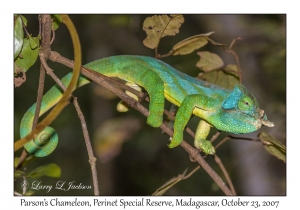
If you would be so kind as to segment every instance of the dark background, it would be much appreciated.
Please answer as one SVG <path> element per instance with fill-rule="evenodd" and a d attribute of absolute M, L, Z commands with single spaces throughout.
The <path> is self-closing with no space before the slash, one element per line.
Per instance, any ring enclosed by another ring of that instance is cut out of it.
<path fill-rule="evenodd" d="M 160 54 L 168 53 L 174 44 L 193 35 L 215 31 L 210 37 L 217 42 L 229 45 L 234 38 L 240 37 L 244 40 L 236 42 L 233 48 L 239 57 L 243 73 L 244 85 L 256 96 L 261 108 L 265 110 L 270 121 L 275 122 L 275 128 L 264 127 L 256 132 L 242 136 L 256 138 L 258 133 L 265 131 L 286 145 L 286 15 L 184 15 L 185 21 L 180 29 L 180 33 L 173 37 L 166 37 L 162 39 L 158 50 Z M 167 181 L 181 173 L 188 168 L 188 173 L 198 165 L 190 161 L 186 152 L 180 147 L 169 149 L 167 145 L 169 137 L 162 134 L 160 129 L 150 127 L 146 123 L 146 118 L 136 110 L 131 110 L 127 113 L 118 113 L 115 108 L 119 99 L 113 98 L 95 84 L 89 84 L 75 91 L 73 95 L 77 96 L 78 100 L 86 119 L 91 138 L 95 139 L 96 131 L 104 127 L 102 123 L 112 119 L 121 121 L 130 128 L 125 127 L 125 131 L 132 131 L 118 154 L 108 162 L 100 158 L 100 154 L 94 154 L 98 157 L 97 166 L 99 185 L 101 195 L 150 195 Z M 94 60 L 108 56 L 125 54 L 154 56 L 154 51 L 145 47 L 142 42 L 146 36 L 142 28 L 144 19 L 152 15 L 70 15 L 79 35 L 82 48 L 82 64 L 87 63 Z M 230 140 L 217 150 L 217 154 L 222 160 L 232 180 L 238 195 L 286 195 L 286 165 L 280 160 L 266 152 L 261 143 L 237 140 Z M 28 179 L 29 183 L 38 179 L 45 185 L 54 185 L 59 181 L 63 181 L 92 186 L 92 179 L 90 167 L 79 119 L 73 105 L 68 105 L 52 125 L 58 133 L 60 139 L 57 149 L 50 155 L 44 158 L 37 158 L 25 167 L 28 172 L 41 165 L 49 163 L 56 163 L 62 168 L 62 177 L 57 179 L 46 177 L 35 179 Z M 19 127 L 21 119 L 28 108 L 35 102 L 38 83 L 39 61 L 26 73 L 27 81 L 21 87 L 15 88 L 14 97 L 14 139 L 19 140 Z M 200 169 L 194 175 L 171 188 L 165 195 L 224 195 L 204 170 Z M 172 57 L 162 59 L 179 70 L 195 77 L 199 72 L 195 65 L 199 58 L 195 52 L 189 55 Z M 51 48 L 69 59 L 73 59 L 73 49 L 69 34 L 65 26 L 61 25 L 55 33 L 55 40 Z M 34 195 L 93 195 L 93 190 L 71 190 L 67 191 L 51 190 L 48 194 L 44 190 L 34 191 Z M 209 44 L 196 51 L 208 51 L 218 54 L 226 64 L 235 62 L 234 57 L 218 47 Z M 28 21 L 27 30 L 35 37 L 38 33 L 38 15 L 24 15 Z M 49 65 L 60 78 L 71 70 L 59 64 L 48 61 Z M 224 179 L 223 175 L 212 157 L 207 157 L 207 161 L 220 176 Z M 50 77 L 47 77 L 45 91 L 55 84 Z M 197 126 L 198 120 L 195 116 L 188 125 L 193 129 Z M 21 193 L 20 182 L 16 181 L 14 189 Z M 112 131 L 112 135 L 122 133 L 120 128 Z M 185 139 L 192 145 L 193 140 L 186 134 Z M 216 143 L 227 135 L 223 133 Z M 21 150 L 15 153 L 15 157 L 20 156 Z M 97 145 L 94 140 L 95 153 L 97 153 Z M 120 124 L 114 121 L 111 125 Z M 167 102 L 166 109 L 171 106 Z"/>

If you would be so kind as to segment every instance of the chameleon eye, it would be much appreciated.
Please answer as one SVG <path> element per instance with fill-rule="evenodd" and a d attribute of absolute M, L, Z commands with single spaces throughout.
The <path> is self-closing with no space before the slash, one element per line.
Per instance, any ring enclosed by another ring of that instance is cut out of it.
<path fill-rule="evenodd" d="M 250 110 L 253 104 L 253 102 L 251 98 L 247 96 L 239 100 L 238 104 L 238 108 L 243 111 L 247 111 Z"/>

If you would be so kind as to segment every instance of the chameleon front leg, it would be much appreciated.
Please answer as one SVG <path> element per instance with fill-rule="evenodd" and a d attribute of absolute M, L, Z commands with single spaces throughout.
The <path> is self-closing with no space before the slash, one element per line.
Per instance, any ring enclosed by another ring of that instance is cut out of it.
<path fill-rule="evenodd" d="M 146 68 L 143 66 L 131 65 L 124 68 L 123 69 L 124 72 L 130 72 L 130 74 L 124 75 L 123 76 L 125 77 L 120 79 L 125 79 L 145 88 L 148 94 L 150 99 L 149 110 L 149 115 L 147 118 L 147 124 L 148 124 L 153 127 L 158 127 L 162 124 L 163 120 L 164 104 L 164 83 L 157 73 L 148 68 Z"/>
<path fill-rule="evenodd" d="M 194 142 L 194 146 L 199 149 L 201 149 L 207 154 L 211 154 L 211 155 L 215 154 L 215 150 L 210 141 L 206 139 L 210 131 L 210 129 L 212 126 L 205 121 L 201 119 L 197 127 Z"/>
<path fill-rule="evenodd" d="M 189 120 L 192 115 L 195 108 L 202 110 L 203 112 L 210 111 L 216 103 L 216 99 L 200 94 L 193 94 L 185 97 L 180 106 L 177 112 L 174 124 L 174 134 L 170 144 L 169 143 L 169 148 L 173 148 L 177 146 L 182 142 L 183 136 L 183 132 Z M 197 131 L 195 140 L 195 144 L 197 148 L 201 148 L 206 154 L 213 154 L 215 150 L 214 149 L 210 142 L 206 140 L 206 136 L 208 135 L 209 131 L 209 127 L 207 123 L 203 121 L 204 122 L 200 122 Z"/>

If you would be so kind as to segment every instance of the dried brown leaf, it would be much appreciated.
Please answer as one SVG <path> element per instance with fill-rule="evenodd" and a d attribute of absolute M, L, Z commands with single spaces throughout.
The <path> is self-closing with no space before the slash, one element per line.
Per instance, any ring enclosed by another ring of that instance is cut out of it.
<path fill-rule="evenodd" d="M 196 35 L 188 38 L 174 45 L 172 49 L 173 51 L 173 55 L 183 55 L 188 54 L 204 46 L 208 43 L 208 36 L 215 32 L 211 32 L 209 33 Z"/>
<path fill-rule="evenodd" d="M 207 72 L 218 69 L 222 68 L 224 65 L 223 61 L 218 55 L 207 51 L 202 51 L 204 52 L 200 52 L 196 53 L 200 56 L 200 61 L 197 62 L 196 66 L 205 72 Z"/>
<path fill-rule="evenodd" d="M 173 36 L 179 33 L 179 29 L 184 21 L 184 19 L 182 15 L 170 15 L 170 17 L 166 15 L 154 15 L 154 16 L 146 18 L 143 25 L 143 30 L 146 32 L 147 36 L 143 43 L 146 47 L 153 49 L 157 48 L 161 38 L 167 36 Z"/>

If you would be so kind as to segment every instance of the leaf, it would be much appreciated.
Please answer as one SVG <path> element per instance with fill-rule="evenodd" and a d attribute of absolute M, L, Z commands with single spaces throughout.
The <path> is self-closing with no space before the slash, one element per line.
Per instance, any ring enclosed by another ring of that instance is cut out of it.
<path fill-rule="evenodd" d="M 39 39 L 34 38 L 33 39 L 31 35 L 28 36 L 29 42 L 29 44 L 32 50 L 33 50 L 38 47 Z"/>
<path fill-rule="evenodd" d="M 280 159 L 285 162 L 286 162 L 286 147 L 280 142 L 273 137 L 266 133 L 267 132 L 263 132 L 258 135 L 259 138 L 262 142 L 265 149 L 272 155 Z"/>
<path fill-rule="evenodd" d="M 24 34 L 22 23 L 22 18 L 19 14 L 15 20 L 14 25 L 14 59 L 19 55 L 22 49 L 23 44 Z"/>
<path fill-rule="evenodd" d="M 47 164 L 39 167 L 30 172 L 27 176 L 27 177 L 36 178 L 43 176 L 47 176 L 55 178 L 59 178 L 61 175 L 61 170 L 59 166 L 53 163 L 49 164 Z"/>
<path fill-rule="evenodd" d="M 197 62 L 196 66 L 205 72 L 207 72 L 218 69 L 222 68 L 224 65 L 223 61 L 218 55 L 207 51 L 202 51 L 204 52 L 200 52 L 196 53 L 200 56 L 200 61 Z"/>
<path fill-rule="evenodd" d="M 207 40 L 212 44 L 216 46 L 218 46 L 224 48 L 226 47 L 226 45 L 219 43 L 215 42 L 215 41 L 208 37 L 207 36 Z"/>
<path fill-rule="evenodd" d="M 152 195 L 153 196 L 160 196 L 162 195 L 168 190 L 176 184 L 184 179 L 185 175 L 187 171 L 187 169 L 182 173 L 184 174 L 179 174 L 178 176 L 171 179 L 162 186 L 155 191 Z"/>
<path fill-rule="evenodd" d="M 230 64 L 226 65 L 223 69 L 223 71 L 224 71 L 228 74 L 230 74 L 236 76 L 238 78 L 239 78 L 238 69 L 236 65 L 234 64 Z"/>
<path fill-rule="evenodd" d="M 62 19 L 61 15 L 57 14 L 52 14 L 51 17 L 53 22 L 52 23 L 53 28 L 54 30 L 58 29 L 61 23 L 62 23 Z"/>
<path fill-rule="evenodd" d="M 94 133 L 93 139 L 93 143 L 97 157 L 100 162 L 105 163 L 111 160 L 120 153 L 123 145 L 125 141 L 129 140 L 141 127 L 141 123 L 137 118 L 127 117 L 129 118 L 112 119 L 106 121 L 97 127 Z"/>
<path fill-rule="evenodd" d="M 26 175 L 25 174 L 24 172 L 19 170 L 15 170 L 14 173 L 14 177 L 15 179 L 20 178 Z"/>
<path fill-rule="evenodd" d="M 166 15 L 154 15 L 154 16 L 146 18 L 143 25 L 143 29 L 146 33 L 147 35 L 146 39 L 143 40 L 143 44 L 147 47 L 151 49 L 153 49 L 157 48 L 161 38 L 167 36 L 173 36 L 179 33 L 179 29 L 184 21 L 184 19 L 182 15 L 170 15 L 170 17 Z"/>
<path fill-rule="evenodd" d="M 27 19 L 22 15 L 20 15 L 22 19 L 24 26 L 27 26 Z"/>
<path fill-rule="evenodd" d="M 215 32 L 208 32 L 210 33 L 201 34 L 190 37 L 174 45 L 172 49 L 173 53 L 173 55 L 183 55 L 188 54 L 204 46 L 208 43 L 208 41 L 214 45 L 221 47 L 226 47 L 226 45 L 218 43 L 209 38 L 210 35 L 214 33 Z"/>
<path fill-rule="evenodd" d="M 211 33 L 197 35 L 190 37 L 174 45 L 172 49 L 174 51 L 173 55 L 183 55 L 188 54 L 204 46 L 208 43 L 207 39 L 208 38 L 206 37 L 215 32 L 209 32 Z"/>
<path fill-rule="evenodd" d="M 39 49 L 39 37 L 33 37 L 29 36 L 29 38 L 25 38 L 24 41 L 23 45 L 22 50 L 18 58 L 15 60 L 16 68 L 21 69 L 25 72 L 35 63 L 38 57 Z"/>
<path fill-rule="evenodd" d="M 28 156 L 22 164 L 22 166 L 26 166 L 26 165 L 29 161 L 33 160 L 35 156 L 29 156 L 29 158 Z M 14 167 L 16 167 L 19 162 L 19 159 L 21 158 L 17 157 L 15 158 L 14 159 Z"/>
<path fill-rule="evenodd" d="M 239 81 L 237 77 L 232 75 L 225 72 L 220 69 L 221 70 L 206 72 L 208 73 L 203 73 L 198 76 L 201 80 L 205 80 L 206 81 L 228 89 L 233 89 L 235 85 L 239 83 Z"/>

